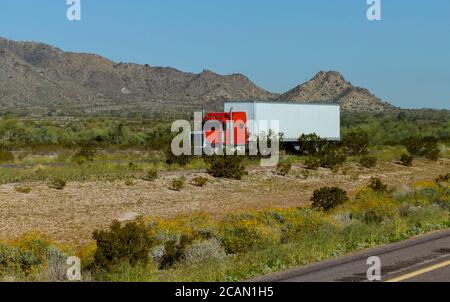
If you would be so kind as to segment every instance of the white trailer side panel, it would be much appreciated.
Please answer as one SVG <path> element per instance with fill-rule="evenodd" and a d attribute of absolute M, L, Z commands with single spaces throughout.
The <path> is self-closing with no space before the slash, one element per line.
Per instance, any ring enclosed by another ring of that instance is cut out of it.
<path fill-rule="evenodd" d="M 297 141 L 302 134 L 308 134 L 315 133 L 321 137 L 331 140 L 340 140 L 340 109 L 339 105 L 301 104 L 266 102 L 226 102 L 224 106 L 226 112 L 231 111 L 246 111 L 248 120 L 255 120 L 260 125 L 259 129 L 259 133 L 267 133 L 271 128 L 270 121 L 277 120 L 279 123 L 279 132 L 283 133 L 285 141 Z M 262 123 L 259 121 L 268 121 Z"/>

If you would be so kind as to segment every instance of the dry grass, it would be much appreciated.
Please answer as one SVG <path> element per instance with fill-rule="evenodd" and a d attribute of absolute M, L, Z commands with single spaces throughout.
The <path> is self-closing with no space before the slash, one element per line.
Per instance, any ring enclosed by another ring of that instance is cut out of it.
<path fill-rule="evenodd" d="M 306 180 L 301 165 L 294 165 L 291 174 L 285 177 L 275 175 L 274 169 L 255 168 L 241 181 L 214 179 L 206 175 L 201 175 L 209 179 L 207 186 L 202 188 L 190 184 L 193 178 L 199 175 L 186 172 L 172 172 L 164 174 L 153 183 L 141 180 L 135 180 L 134 185 L 130 186 L 123 180 L 108 182 L 68 182 L 63 191 L 51 190 L 44 182 L 26 183 L 32 190 L 26 195 L 15 190 L 17 184 L 0 185 L 0 237 L 13 238 L 36 229 L 59 242 L 80 244 L 90 241 L 93 229 L 107 227 L 113 219 L 130 220 L 139 215 L 169 217 L 178 214 L 194 212 L 208 212 L 216 215 L 248 209 L 260 209 L 270 207 L 284 208 L 300 205 L 308 202 L 314 190 L 323 186 L 338 186 L 348 191 L 351 196 L 358 188 L 368 183 L 371 177 L 377 177 L 390 186 L 409 184 L 419 180 L 432 179 L 450 170 L 450 159 L 444 159 L 435 163 L 422 160 L 416 160 L 413 167 L 406 167 L 390 162 L 382 162 L 375 168 L 370 170 L 361 168 L 355 163 L 347 163 L 342 170 L 337 173 L 324 169 L 310 172 Z M 172 180 L 185 175 L 188 184 L 181 192 L 173 191 L 168 188 Z"/>

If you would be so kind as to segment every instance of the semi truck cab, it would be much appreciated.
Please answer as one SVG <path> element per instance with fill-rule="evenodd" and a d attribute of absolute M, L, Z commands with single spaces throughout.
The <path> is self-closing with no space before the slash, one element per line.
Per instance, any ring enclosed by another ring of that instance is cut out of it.
<path fill-rule="evenodd" d="M 230 112 L 215 112 L 207 113 L 203 118 L 203 124 L 206 128 L 204 135 L 206 140 L 214 147 L 215 146 L 221 144 L 228 146 L 242 147 L 246 145 L 248 132 L 246 126 L 247 120 L 247 116 L 246 112 L 234 112 L 230 110 Z"/>

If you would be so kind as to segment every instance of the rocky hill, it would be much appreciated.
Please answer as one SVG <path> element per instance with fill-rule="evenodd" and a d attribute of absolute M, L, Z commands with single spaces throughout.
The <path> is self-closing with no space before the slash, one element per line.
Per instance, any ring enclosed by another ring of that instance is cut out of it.
<path fill-rule="evenodd" d="M 222 102 L 226 100 L 288 100 L 298 102 L 332 102 L 341 104 L 344 110 L 357 111 L 376 111 L 393 109 L 393 106 L 383 102 L 364 89 L 354 87 L 337 72 L 321 72 L 311 80 L 282 95 L 269 92 L 257 86 L 242 74 L 222 75 L 206 70 L 198 74 L 183 72 L 172 68 L 114 62 L 97 55 L 67 52 L 45 44 L 33 42 L 16 42 L 0 38 L 0 99 L 1 111 L 17 111 L 25 113 L 92 113 L 126 111 L 149 112 L 154 113 L 170 111 L 189 112 L 195 109 L 220 109 Z"/>
<path fill-rule="evenodd" d="M 326 72 L 321 71 L 312 79 L 279 96 L 278 100 L 286 100 L 304 103 L 335 103 L 340 104 L 342 109 L 346 111 L 355 111 L 359 112 L 363 111 L 376 112 L 390 110 L 396 110 L 397 108 L 390 104 L 381 100 L 372 94 L 366 89 L 353 86 L 350 82 L 346 81 L 342 75 L 335 71 Z"/>

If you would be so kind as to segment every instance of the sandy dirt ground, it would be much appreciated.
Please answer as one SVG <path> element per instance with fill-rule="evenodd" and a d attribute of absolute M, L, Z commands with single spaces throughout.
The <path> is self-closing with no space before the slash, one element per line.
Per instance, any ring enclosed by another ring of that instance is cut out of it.
<path fill-rule="evenodd" d="M 31 231 L 39 231 L 60 242 L 80 244 L 90 240 L 92 231 L 98 228 L 106 228 L 114 218 L 123 221 L 130 220 L 139 215 L 164 217 L 201 211 L 219 215 L 240 210 L 273 207 L 289 207 L 302 205 L 308 202 L 314 190 L 323 186 L 338 186 L 348 191 L 350 195 L 369 182 L 370 177 L 378 177 L 391 186 L 409 185 L 417 181 L 435 179 L 438 175 L 450 172 L 450 159 L 444 159 L 435 163 L 418 159 L 413 167 L 404 167 L 395 163 L 382 162 L 375 168 L 370 170 L 361 168 L 353 163 L 347 163 L 341 172 L 334 173 L 326 169 L 310 171 L 307 178 L 301 166 L 294 166 L 291 175 L 284 177 L 275 175 L 272 169 L 254 169 L 241 181 L 214 179 L 205 174 L 210 180 L 206 186 L 202 188 L 191 185 L 191 180 L 196 174 L 179 172 L 163 174 L 154 183 L 136 179 L 134 186 L 127 186 L 124 181 L 104 182 L 69 182 L 63 190 L 50 189 L 46 183 L 26 183 L 32 190 L 28 193 L 19 193 L 15 189 L 19 184 L 6 184 L 0 186 L 0 238 L 13 238 Z M 186 174 L 187 184 L 183 191 L 177 192 L 169 189 L 172 178 Z"/>

